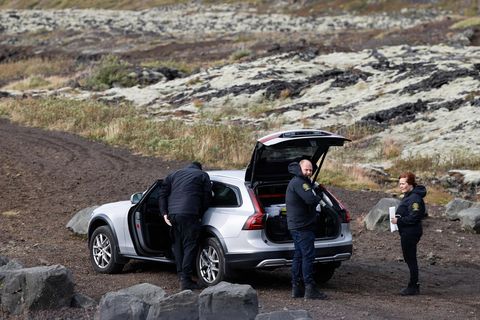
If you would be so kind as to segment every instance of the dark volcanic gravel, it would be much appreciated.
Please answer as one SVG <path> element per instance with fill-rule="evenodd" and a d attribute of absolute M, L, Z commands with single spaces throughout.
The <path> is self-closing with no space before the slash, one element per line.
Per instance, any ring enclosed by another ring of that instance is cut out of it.
<path fill-rule="evenodd" d="M 134 155 L 125 150 L 87 141 L 74 135 L 22 127 L 0 119 L 0 255 L 19 260 L 26 266 L 61 264 L 72 270 L 77 291 L 98 300 L 104 293 L 144 282 L 148 282 L 162 287 L 170 294 L 178 291 L 176 276 L 171 266 L 141 262 L 129 262 L 123 273 L 116 275 L 95 274 L 89 263 L 86 239 L 72 234 L 65 226 L 74 214 L 85 207 L 128 198 L 131 193 L 143 190 L 155 180 L 183 164 L 155 158 Z M 231 282 L 248 283 L 257 290 L 261 312 L 286 309 L 307 309 L 315 319 L 477 319 L 480 315 L 480 258 L 479 235 L 464 233 L 457 222 L 451 222 L 442 216 L 443 208 L 430 206 L 430 215 L 425 222 L 425 234 L 419 245 L 419 256 L 422 295 L 413 297 L 400 297 L 397 292 L 407 281 L 407 268 L 401 259 L 398 233 L 365 231 L 361 219 L 384 194 L 379 193 L 345 190 L 330 188 L 351 211 L 353 219 L 351 225 L 354 236 L 354 257 L 339 268 L 331 281 L 322 287 L 329 297 L 328 301 L 307 301 L 291 299 L 289 269 L 249 272 L 234 278 Z M 70 309 L 46 311 L 13 317 L 0 312 L 0 319 L 93 319 L 94 310 Z M 19 214 L 7 216 L 3 213 L 13 211 Z"/>

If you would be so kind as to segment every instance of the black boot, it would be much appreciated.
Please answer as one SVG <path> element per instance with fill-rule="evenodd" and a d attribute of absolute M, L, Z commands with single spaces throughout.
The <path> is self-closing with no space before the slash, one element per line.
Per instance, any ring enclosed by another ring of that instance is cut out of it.
<path fill-rule="evenodd" d="M 182 291 L 185 290 L 196 290 L 200 289 L 200 286 L 190 278 L 188 277 L 184 278 L 183 277 L 180 281 L 180 286 Z"/>
<path fill-rule="evenodd" d="M 323 300 L 327 299 L 327 295 L 320 291 L 319 291 L 315 284 L 307 284 L 305 288 L 305 293 L 304 298 L 307 299 Z"/>
<path fill-rule="evenodd" d="M 304 283 L 298 282 L 300 283 L 294 283 L 292 287 L 292 298 L 300 298 L 304 297 L 305 293 L 305 288 L 303 284 Z"/>
<path fill-rule="evenodd" d="M 405 296 L 417 295 L 420 294 L 420 288 L 419 284 L 411 285 L 409 284 L 407 287 L 401 290 L 400 295 Z"/>

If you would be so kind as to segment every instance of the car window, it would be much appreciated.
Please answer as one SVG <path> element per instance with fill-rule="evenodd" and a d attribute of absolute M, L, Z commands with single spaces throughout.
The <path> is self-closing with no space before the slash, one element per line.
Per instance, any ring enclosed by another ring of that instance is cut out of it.
<path fill-rule="evenodd" d="M 241 202 L 239 194 L 238 189 L 232 186 L 218 182 L 212 182 L 213 199 L 211 207 L 239 207 Z"/>
<path fill-rule="evenodd" d="M 299 157 L 311 159 L 315 153 L 318 149 L 317 142 L 314 140 L 306 140 L 304 141 L 296 141 L 288 143 L 284 143 L 280 145 L 276 145 L 265 147 L 265 149 L 262 153 L 260 158 L 260 162 L 265 161 L 269 163 L 277 161 L 282 162 L 298 161 Z"/>

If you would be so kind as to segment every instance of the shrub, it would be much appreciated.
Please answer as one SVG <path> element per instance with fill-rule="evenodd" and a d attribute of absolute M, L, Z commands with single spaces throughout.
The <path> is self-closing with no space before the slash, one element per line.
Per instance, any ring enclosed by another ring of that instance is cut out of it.
<path fill-rule="evenodd" d="M 113 55 L 109 55 L 102 58 L 98 67 L 94 70 L 93 75 L 85 80 L 83 84 L 86 88 L 99 91 L 101 90 L 105 90 L 114 86 L 130 87 L 136 85 L 137 83 L 136 79 L 129 76 L 129 75 L 133 69 L 129 63 L 121 60 L 117 57 Z"/>

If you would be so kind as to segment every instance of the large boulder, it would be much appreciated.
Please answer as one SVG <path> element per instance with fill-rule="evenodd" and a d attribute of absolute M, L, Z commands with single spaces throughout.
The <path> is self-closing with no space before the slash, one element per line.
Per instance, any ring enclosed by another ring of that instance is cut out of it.
<path fill-rule="evenodd" d="M 72 298 L 71 307 L 78 308 L 88 309 L 92 309 L 96 307 L 97 306 L 97 302 L 93 299 L 86 295 L 79 293 L 74 293 L 73 297 Z"/>
<path fill-rule="evenodd" d="M 274 311 L 274 312 L 258 314 L 255 319 L 256 320 L 311 320 L 312 318 L 308 312 L 304 310 L 289 310 L 285 311 Z"/>
<path fill-rule="evenodd" d="M 159 303 L 152 305 L 147 316 L 147 320 L 154 320 L 158 319 L 167 320 L 198 320 L 199 316 L 198 295 L 189 290 L 185 290 L 178 293 L 162 299 Z"/>
<path fill-rule="evenodd" d="M 468 231 L 474 232 L 476 233 L 480 233 L 480 208 L 478 207 L 470 207 L 472 208 L 465 209 L 459 212 L 458 215 L 460 217 L 461 221 L 462 228 Z"/>
<path fill-rule="evenodd" d="M 476 207 L 480 206 L 480 205 L 474 202 L 458 198 L 455 198 L 446 205 L 446 209 L 445 214 L 448 218 L 450 220 L 458 220 L 460 219 L 459 212 L 472 207 Z"/>
<path fill-rule="evenodd" d="M 136 296 L 117 292 L 107 292 L 101 299 L 97 308 L 97 311 L 94 318 L 97 320 L 114 320 L 118 319 L 127 320 L 143 320 L 147 317 L 150 305 L 146 303 Z"/>
<path fill-rule="evenodd" d="M 147 283 L 142 283 L 123 289 L 119 290 L 118 293 L 121 293 L 135 296 L 143 301 L 148 304 L 151 305 L 158 303 L 165 297 L 167 296 L 166 292 L 160 287 Z"/>
<path fill-rule="evenodd" d="M 471 231 L 476 233 L 480 233 L 480 203 L 456 198 L 446 205 L 446 209 L 445 214 L 450 220 L 461 220 L 462 228 L 468 231 Z"/>
<path fill-rule="evenodd" d="M 380 230 L 385 231 L 389 230 L 389 224 L 390 226 L 389 217 L 389 207 L 398 207 L 400 200 L 395 198 L 382 198 L 369 212 L 366 216 L 364 220 L 365 227 L 369 230 Z"/>
<path fill-rule="evenodd" d="M 202 320 L 215 320 L 219 319 L 240 320 L 254 319 L 258 313 L 258 299 L 256 291 L 249 285 L 232 284 L 227 282 L 221 282 L 216 285 L 203 290 L 199 296 L 199 318 Z"/>
<path fill-rule="evenodd" d="M 21 263 L 15 260 L 11 260 L 6 257 L 2 256 L 0 256 L 0 272 L 3 271 L 16 269 L 20 269 L 24 267 Z"/>
<path fill-rule="evenodd" d="M 142 283 L 117 291 L 108 293 L 103 296 L 100 301 L 94 318 L 99 320 L 122 319 L 132 319 L 130 320 L 140 319 L 144 320 L 148 316 L 149 310 L 151 306 L 160 302 L 166 295 L 165 291 L 160 287 L 147 283 Z"/>
<path fill-rule="evenodd" d="M 480 171 L 470 170 L 450 170 L 447 176 L 442 177 L 440 181 L 444 187 L 448 188 L 449 191 L 459 197 L 470 199 L 478 199 L 479 194 L 477 192 L 480 185 Z"/>
<path fill-rule="evenodd" d="M 95 209 L 99 206 L 92 206 L 83 209 L 76 213 L 70 220 L 65 227 L 73 231 L 74 233 L 82 235 L 86 235 L 88 231 L 88 223 L 92 213 L 94 209 Z"/>
<path fill-rule="evenodd" d="M 0 309 L 5 312 L 13 314 L 19 314 L 31 310 L 42 310 L 66 307 L 70 307 L 74 290 L 74 286 L 71 271 L 60 265 L 4 270 L 0 271 Z"/>

